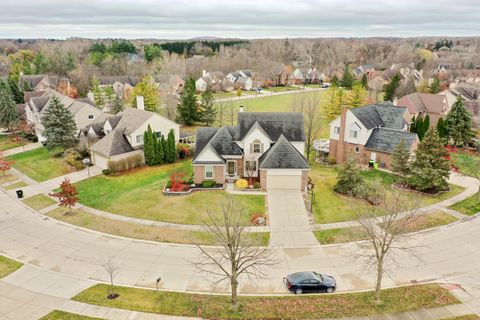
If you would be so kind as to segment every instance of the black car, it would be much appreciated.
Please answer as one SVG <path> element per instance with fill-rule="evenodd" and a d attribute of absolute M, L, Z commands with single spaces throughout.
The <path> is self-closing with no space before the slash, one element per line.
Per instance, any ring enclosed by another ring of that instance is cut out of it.
<path fill-rule="evenodd" d="M 315 272 L 299 272 L 288 275 L 285 279 L 284 277 L 284 282 L 288 289 L 296 294 L 301 294 L 305 292 L 324 292 L 331 293 L 336 290 L 336 283 L 335 279 L 331 276 L 322 274 Z"/>

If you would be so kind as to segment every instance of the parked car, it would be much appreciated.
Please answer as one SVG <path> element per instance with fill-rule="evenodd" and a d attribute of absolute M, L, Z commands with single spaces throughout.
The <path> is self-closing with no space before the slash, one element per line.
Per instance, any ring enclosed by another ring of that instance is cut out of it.
<path fill-rule="evenodd" d="M 331 84 L 327 82 L 323 82 L 321 87 L 323 88 L 327 88 L 331 87 Z"/>
<path fill-rule="evenodd" d="M 290 291 L 296 294 L 300 294 L 308 292 L 324 292 L 331 293 L 336 290 L 336 283 L 335 279 L 331 276 L 309 271 L 310 272 L 300 272 L 294 273 L 289 275 L 283 279 L 285 284 Z"/>

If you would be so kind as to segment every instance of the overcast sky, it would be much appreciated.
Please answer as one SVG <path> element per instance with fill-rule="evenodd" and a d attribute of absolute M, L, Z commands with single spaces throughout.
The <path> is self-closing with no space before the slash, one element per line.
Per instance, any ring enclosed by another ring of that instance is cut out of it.
<path fill-rule="evenodd" d="M 254 38 L 314 37 L 427 36 L 480 36 L 480 19 L 479 0 L 291 0 L 128 0 L 0 0 L 0 38 L 59 38 L 78 37 L 101 38 L 153 38 L 184 39 L 203 36 Z"/>

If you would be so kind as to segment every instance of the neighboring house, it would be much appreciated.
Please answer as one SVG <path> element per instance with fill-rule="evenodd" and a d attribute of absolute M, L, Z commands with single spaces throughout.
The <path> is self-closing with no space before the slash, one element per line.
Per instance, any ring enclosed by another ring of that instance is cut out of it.
<path fill-rule="evenodd" d="M 370 89 L 377 91 L 382 91 L 385 85 L 388 84 L 395 75 L 399 73 L 401 80 L 404 80 L 405 78 L 398 70 L 394 69 L 390 69 L 383 71 L 384 72 L 374 74 L 372 78 L 368 81 L 368 85 Z"/>
<path fill-rule="evenodd" d="M 203 76 L 196 81 L 196 90 L 199 92 L 203 92 L 207 90 L 207 88 L 215 92 L 230 91 L 234 91 L 234 85 L 221 71 L 215 72 L 207 72 L 203 69 Z"/>
<path fill-rule="evenodd" d="M 70 86 L 70 81 L 66 78 L 60 78 L 56 76 L 42 75 L 22 75 L 19 77 L 18 86 L 21 88 L 25 88 L 25 86 L 29 87 L 30 91 L 34 91 L 38 92 L 45 91 L 48 89 L 52 89 L 56 90 L 58 86 L 63 85 L 66 87 Z"/>
<path fill-rule="evenodd" d="M 248 77 L 238 77 L 234 83 L 234 86 L 243 90 L 249 91 L 253 89 L 253 82 L 252 78 Z"/>
<path fill-rule="evenodd" d="M 296 84 L 294 79 L 293 78 L 293 74 L 294 70 L 292 66 L 290 65 L 284 65 L 281 72 L 278 74 L 276 84 L 278 85 L 285 86 L 289 86 L 293 84 Z"/>
<path fill-rule="evenodd" d="M 296 85 L 305 83 L 305 79 L 304 72 L 306 71 L 302 71 L 300 68 L 296 68 L 293 72 L 292 74 L 291 83 Z"/>
<path fill-rule="evenodd" d="M 230 72 L 226 77 L 227 78 L 229 82 L 233 83 L 234 87 L 237 88 L 248 91 L 253 89 L 254 85 L 253 74 L 251 70 L 238 70 L 234 72 Z"/>
<path fill-rule="evenodd" d="M 238 117 L 238 125 L 234 127 L 206 128 L 199 128 L 196 137 L 195 153 L 193 158 L 194 176 L 195 183 L 200 183 L 206 180 L 212 180 L 218 183 L 232 182 L 240 178 L 253 179 L 260 182 L 262 189 L 286 189 L 305 190 L 307 182 L 309 166 L 304 156 L 305 136 L 303 115 L 301 113 L 275 112 L 256 113 L 252 112 L 239 112 Z"/>
<path fill-rule="evenodd" d="M 458 96 L 461 96 L 465 102 L 476 101 L 480 101 L 480 84 L 460 83 L 451 83 L 450 88 L 443 91 L 438 94 L 445 96 L 447 104 L 448 109 L 450 110 L 453 104 L 457 99 Z"/>
<path fill-rule="evenodd" d="M 40 142 L 44 141 L 45 139 L 42 134 L 44 130 L 42 123 L 42 118 L 50 103 L 53 97 L 57 97 L 67 110 L 68 109 L 71 113 L 78 130 L 85 127 L 90 124 L 97 121 L 102 120 L 106 117 L 106 114 L 99 110 L 99 109 L 88 103 L 70 98 L 70 97 L 65 96 L 54 90 L 48 89 L 43 95 L 31 97 L 25 104 L 25 110 L 27 122 L 33 127 Z"/>
<path fill-rule="evenodd" d="M 336 162 L 340 164 L 344 162 L 350 157 L 354 157 L 361 164 L 367 164 L 371 160 L 380 163 L 381 167 L 391 168 L 391 156 L 396 146 L 402 139 L 405 140 L 408 149 L 411 153 L 415 149 L 418 143 L 418 137 L 416 133 L 408 133 L 408 110 L 404 107 L 399 107 L 395 106 L 391 103 L 379 103 L 352 109 L 344 109 L 341 116 L 330 123 L 330 132 L 329 155 L 335 158 Z"/>
<path fill-rule="evenodd" d="M 405 96 L 401 98 L 394 102 L 395 105 L 405 107 L 407 108 L 409 115 L 409 120 L 414 117 L 418 118 L 419 116 L 424 117 L 428 114 L 430 119 L 430 125 L 435 127 L 439 119 L 444 117 L 449 113 L 450 109 L 447 104 L 447 100 L 445 96 L 427 93 L 420 93 L 416 92 Z"/>
<path fill-rule="evenodd" d="M 325 81 L 325 75 L 320 71 L 315 68 L 308 68 L 304 73 L 304 79 L 305 83 L 310 84 L 318 84 L 324 81 Z"/>
<path fill-rule="evenodd" d="M 359 79 L 366 73 L 369 79 L 371 78 L 375 70 L 374 66 L 369 64 L 365 64 L 356 68 L 352 71 L 355 78 Z"/>
<path fill-rule="evenodd" d="M 175 141 L 179 141 L 180 137 L 180 125 L 156 113 L 134 108 L 127 108 L 122 112 L 86 126 L 80 133 L 80 140 L 90 151 L 93 163 L 102 169 L 109 169 L 109 161 L 116 161 L 127 158 L 132 155 L 139 154 L 143 157 L 144 132 L 146 131 L 149 125 L 158 137 L 165 136 L 165 139 L 172 128 L 175 134 Z"/>
<path fill-rule="evenodd" d="M 140 81 L 140 77 L 130 76 L 110 76 L 106 77 L 100 77 L 96 78 L 99 84 L 99 88 L 104 89 L 108 87 L 111 87 L 116 95 L 123 98 L 125 100 L 130 100 L 133 89 Z M 95 98 L 93 92 L 89 92 L 88 95 L 90 99 L 94 100 Z"/>
<path fill-rule="evenodd" d="M 154 76 L 155 83 L 159 83 L 159 89 L 162 93 L 164 95 L 172 95 L 178 97 L 183 91 L 185 83 L 184 79 L 181 76 L 177 75 L 168 75 L 164 76 Z"/>

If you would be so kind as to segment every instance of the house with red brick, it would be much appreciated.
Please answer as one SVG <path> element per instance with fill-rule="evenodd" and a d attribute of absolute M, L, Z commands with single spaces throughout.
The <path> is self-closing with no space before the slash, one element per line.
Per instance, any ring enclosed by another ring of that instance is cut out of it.
<path fill-rule="evenodd" d="M 430 126 L 436 126 L 439 119 L 444 117 L 449 113 L 450 109 L 447 103 L 447 99 L 444 95 L 440 95 L 427 93 L 421 93 L 415 92 L 402 97 L 393 103 L 399 106 L 406 107 L 408 111 L 409 115 L 409 119 L 407 121 L 412 118 L 424 117 L 429 114 L 430 122 Z"/>
<path fill-rule="evenodd" d="M 294 112 L 239 112 L 237 126 L 225 126 L 218 128 L 200 128 L 197 132 L 194 156 L 192 161 L 194 174 L 194 182 L 198 184 L 208 180 L 223 184 L 242 178 L 259 181 L 263 190 L 272 189 L 284 189 L 305 190 L 308 178 L 309 165 L 304 155 L 305 141 L 304 121 L 302 113 Z"/>
<path fill-rule="evenodd" d="M 409 117 L 407 108 L 403 107 L 398 107 L 389 102 L 384 102 L 351 109 L 343 109 L 341 116 L 330 122 L 329 156 L 334 157 L 337 163 L 343 163 L 350 157 L 355 157 L 359 164 L 368 164 L 371 160 L 379 163 L 381 167 L 390 168 L 392 159 L 390 159 L 395 148 L 402 139 L 406 142 L 407 149 L 411 152 L 415 150 L 419 140 L 417 134 L 408 132 L 408 121 Z"/>

